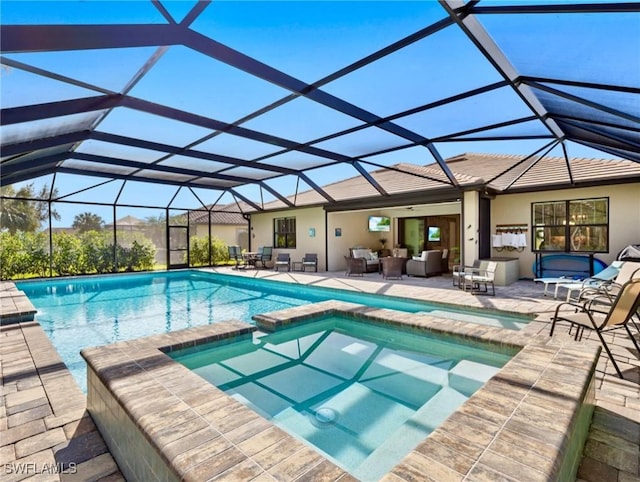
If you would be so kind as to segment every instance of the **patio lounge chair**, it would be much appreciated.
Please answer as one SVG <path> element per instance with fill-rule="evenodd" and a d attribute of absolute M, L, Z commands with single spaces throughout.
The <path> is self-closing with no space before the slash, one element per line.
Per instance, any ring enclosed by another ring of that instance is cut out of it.
<path fill-rule="evenodd" d="M 637 350 L 640 354 L 640 346 L 629 329 L 628 324 L 632 317 L 637 314 L 637 310 L 640 306 L 640 279 L 634 279 L 625 283 L 621 288 L 606 313 L 602 311 L 602 304 L 598 304 L 594 299 L 583 304 L 568 302 L 562 302 L 557 306 L 551 325 L 550 336 L 552 336 L 557 322 L 566 320 L 572 328 L 576 328 L 575 340 L 581 338 L 585 328 L 595 331 L 614 366 L 619 377 L 624 378 L 602 334 L 609 330 L 624 328 Z M 578 312 L 571 312 L 559 313 L 562 307 L 572 307 L 578 309 Z M 594 304 L 599 306 L 594 309 Z"/>
<path fill-rule="evenodd" d="M 278 253 L 274 264 L 274 268 L 277 272 L 281 268 L 282 268 L 286 267 L 289 272 L 291 268 L 291 262 L 289 253 Z"/>
<path fill-rule="evenodd" d="M 597 285 L 586 286 L 581 288 L 577 301 L 586 301 L 595 297 L 599 297 L 603 295 L 609 298 L 610 303 L 617 295 L 623 284 L 632 279 L 640 278 L 640 263 L 636 262 L 626 261 L 621 264 L 618 272 L 615 276 Z"/>
<path fill-rule="evenodd" d="M 302 267 L 303 271 L 306 271 L 308 267 L 309 269 L 313 268 L 313 271 L 317 272 L 318 264 L 318 257 L 316 253 L 306 253 L 303 258 L 302 261 Z"/>
<path fill-rule="evenodd" d="M 623 263 L 615 260 L 612 264 L 596 274 L 583 280 L 573 280 L 565 278 L 558 278 L 557 281 L 553 281 L 553 278 L 541 278 L 533 281 L 540 281 L 545 283 L 545 294 L 547 290 L 547 284 L 552 283 L 556 283 L 554 298 L 558 297 L 559 288 L 567 289 L 567 296 L 566 301 L 570 301 L 572 292 L 575 291 L 581 292 L 588 289 L 597 289 L 613 281 L 618 276 Z M 579 302 L 580 294 L 576 298 Z"/>

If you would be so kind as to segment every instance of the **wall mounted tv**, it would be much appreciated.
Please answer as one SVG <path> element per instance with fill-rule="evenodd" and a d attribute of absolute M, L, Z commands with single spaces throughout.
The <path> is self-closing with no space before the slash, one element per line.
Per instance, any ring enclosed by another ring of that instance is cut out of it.
<path fill-rule="evenodd" d="M 384 216 L 369 216 L 368 221 L 368 230 L 371 232 L 389 232 L 390 230 L 391 221 L 390 217 Z"/>
<path fill-rule="evenodd" d="M 437 242 L 441 241 L 441 231 L 440 227 L 428 227 L 428 233 L 427 240 L 430 242 Z"/>

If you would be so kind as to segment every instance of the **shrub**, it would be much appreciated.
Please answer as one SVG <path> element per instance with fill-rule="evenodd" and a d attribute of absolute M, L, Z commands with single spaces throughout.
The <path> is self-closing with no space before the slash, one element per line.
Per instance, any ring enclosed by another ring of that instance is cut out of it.
<path fill-rule="evenodd" d="M 23 277 L 46 276 L 49 265 L 48 245 L 45 233 L 24 232 L 19 231 L 14 234 L 7 232 L 0 232 L 0 279 L 9 279 L 19 277 Z"/>
<path fill-rule="evenodd" d="M 0 278 L 5 279 L 9 279 L 14 277 L 18 274 L 23 272 L 24 258 L 26 254 L 23 243 L 19 236 L 11 234 L 8 232 L 0 232 Z"/>
<path fill-rule="evenodd" d="M 192 237 L 190 240 L 190 266 L 209 266 L 209 245 L 207 242 L 206 238 L 202 238 Z"/>
<path fill-rule="evenodd" d="M 23 233 L 24 247 L 26 253 L 27 262 L 23 273 L 28 274 L 33 274 L 40 277 L 46 276 L 50 266 L 50 259 L 48 241 L 46 234 L 44 232 L 34 233 L 29 232 L 27 233 Z"/>
<path fill-rule="evenodd" d="M 108 242 L 113 237 L 111 233 L 92 231 L 87 231 L 79 235 L 81 243 L 82 252 L 80 269 L 82 273 L 105 273 L 112 272 L 114 264 L 113 257 L 113 245 Z"/>
<path fill-rule="evenodd" d="M 208 246 L 206 238 L 202 238 L 192 237 L 190 241 L 190 266 L 204 266 L 209 265 L 209 247 L 211 250 L 211 261 L 213 265 L 221 264 L 226 262 L 229 260 L 228 253 L 228 247 L 226 243 L 215 236 L 212 236 L 210 244 Z"/>
<path fill-rule="evenodd" d="M 139 242 L 135 240 L 131 243 L 131 247 L 126 247 L 120 244 L 116 245 L 116 257 L 119 270 L 132 271 L 148 270 L 153 269 L 155 261 L 155 254 L 156 250 L 155 246 L 148 240 L 145 242 Z"/>
<path fill-rule="evenodd" d="M 71 234 L 65 232 L 53 233 L 53 269 L 60 275 L 72 275 L 80 273 L 82 262 L 82 245 L 79 238 Z"/>

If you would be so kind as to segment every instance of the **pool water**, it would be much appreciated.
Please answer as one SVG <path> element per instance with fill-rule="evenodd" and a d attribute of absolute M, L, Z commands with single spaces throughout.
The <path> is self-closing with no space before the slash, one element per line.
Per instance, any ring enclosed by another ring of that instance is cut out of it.
<path fill-rule="evenodd" d="M 426 336 L 362 323 L 345 318 L 333 317 L 267 335 L 258 333 L 252 338 L 224 345 L 212 343 L 211 348 L 192 348 L 174 353 L 172 357 L 294 436 L 313 445 L 327 457 L 362 481 L 378 480 L 465 401 L 506 363 L 510 356 Z"/>
<path fill-rule="evenodd" d="M 230 275 L 224 275 L 187 270 L 178 272 L 153 273 L 23 282 L 17 283 L 18 289 L 24 291 L 38 311 L 36 317 L 81 388 L 86 394 L 86 368 L 79 351 L 88 346 L 97 346 L 232 319 L 236 319 L 251 323 L 253 315 L 331 299 L 354 302 L 366 305 L 413 312 L 429 312 L 437 308 L 437 315 L 457 319 L 467 317 L 468 321 L 503 326 L 514 330 L 526 326 L 527 319 L 487 314 L 470 313 L 397 298 L 264 280 L 245 279 Z"/>

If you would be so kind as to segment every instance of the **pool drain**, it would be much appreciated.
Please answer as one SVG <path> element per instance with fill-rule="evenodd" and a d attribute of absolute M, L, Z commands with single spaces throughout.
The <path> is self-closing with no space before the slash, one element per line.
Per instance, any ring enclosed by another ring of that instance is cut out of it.
<path fill-rule="evenodd" d="M 327 407 L 323 407 L 316 410 L 314 420 L 318 426 L 325 426 L 334 423 L 338 415 L 334 409 Z"/>

